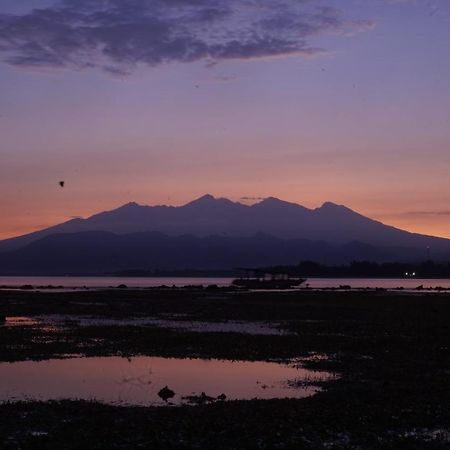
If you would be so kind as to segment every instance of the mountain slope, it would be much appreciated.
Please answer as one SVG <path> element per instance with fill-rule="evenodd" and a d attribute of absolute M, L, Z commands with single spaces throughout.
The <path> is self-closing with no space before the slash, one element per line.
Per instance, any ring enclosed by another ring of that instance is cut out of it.
<path fill-rule="evenodd" d="M 127 269 L 231 269 L 235 267 L 252 267 L 285 264 L 296 264 L 303 260 L 310 260 L 330 264 L 346 263 L 354 260 L 389 261 L 398 253 L 400 249 L 379 248 L 356 242 L 340 245 L 332 245 L 325 242 L 295 239 L 285 240 L 263 234 L 259 234 L 249 237 L 234 237 L 218 236 L 198 237 L 187 235 L 172 237 L 156 232 L 146 232 L 121 235 L 99 231 L 50 235 L 31 243 L 20 249 L 0 254 L 0 275 L 16 275 L 75 274 L 104 273 Z M 408 258 L 416 256 L 407 249 L 403 249 L 403 257 Z"/>
<path fill-rule="evenodd" d="M 304 239 L 316 241 L 322 240 L 335 245 L 339 245 L 354 241 L 364 242 L 370 245 L 389 247 L 409 247 L 420 250 L 425 258 L 428 246 L 433 254 L 450 251 L 450 240 L 411 233 L 389 226 L 363 216 L 346 207 L 327 202 L 317 209 L 309 209 L 297 204 L 285 202 L 275 198 L 269 198 L 252 206 L 248 206 L 225 199 L 216 199 L 208 194 L 181 207 L 163 206 L 141 206 L 135 203 L 130 203 L 111 211 L 103 212 L 84 219 L 75 219 L 50 228 L 16 238 L 0 241 L 0 252 L 17 249 L 48 235 L 62 233 L 75 233 L 87 231 L 104 231 L 120 234 L 125 234 L 154 231 L 173 236 L 188 234 L 199 237 L 214 235 L 237 237 L 249 237 L 257 233 L 263 233 L 284 239 Z"/>

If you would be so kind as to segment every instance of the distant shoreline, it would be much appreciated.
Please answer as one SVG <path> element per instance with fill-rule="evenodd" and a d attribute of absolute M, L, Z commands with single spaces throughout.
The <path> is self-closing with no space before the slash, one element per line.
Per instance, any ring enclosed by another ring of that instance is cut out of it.
<path fill-rule="evenodd" d="M 87 272 L 67 272 L 48 270 L 49 271 L 20 270 L 8 272 L 0 272 L 0 277 L 96 277 L 125 278 L 234 278 L 268 274 L 281 274 L 292 278 L 325 279 L 393 279 L 415 280 L 426 279 L 450 279 L 450 262 L 436 262 L 428 260 L 416 263 L 402 263 L 394 262 L 378 263 L 367 261 L 355 261 L 346 265 L 328 265 L 310 261 L 302 261 L 295 265 L 284 265 L 258 266 L 239 268 L 221 268 L 205 269 L 201 268 L 155 269 L 129 268 L 109 271 Z"/>
<path fill-rule="evenodd" d="M 97 274 L 87 273 L 61 274 L 57 273 L 35 274 L 26 273 L 4 274 L 0 274 L 0 278 L 24 278 L 28 277 L 33 278 L 44 278 L 48 277 L 61 278 L 118 278 L 149 278 L 153 279 L 164 278 L 168 279 L 173 278 L 181 279 L 182 278 L 202 279 L 227 278 L 237 278 L 238 274 L 232 275 L 212 275 L 214 274 L 208 275 L 173 275 L 169 274 L 161 275 L 129 275 L 109 274 L 101 273 Z M 350 276 L 342 275 L 325 275 L 323 276 L 306 276 L 308 280 L 329 279 L 352 280 L 350 279 L 359 280 L 367 279 L 374 280 L 400 280 L 411 281 L 415 280 L 419 281 L 428 280 L 450 280 L 450 276 L 437 276 L 415 277 L 381 276 L 368 276 L 364 275 L 360 276 L 354 275 Z"/>

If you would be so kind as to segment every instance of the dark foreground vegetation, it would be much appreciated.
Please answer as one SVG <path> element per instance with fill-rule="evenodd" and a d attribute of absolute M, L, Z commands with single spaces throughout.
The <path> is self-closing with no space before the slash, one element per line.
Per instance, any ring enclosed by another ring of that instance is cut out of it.
<path fill-rule="evenodd" d="M 167 289 L 37 293 L 33 292 L 0 292 L 0 315 L 29 317 L 48 314 L 64 314 L 65 322 L 59 326 L 0 326 L 0 361 L 62 357 L 74 353 L 87 355 L 148 355 L 260 360 L 303 358 L 309 368 L 325 369 L 338 373 L 340 378 L 325 383 L 324 391 L 312 397 L 299 400 L 263 400 L 223 402 L 205 405 L 162 408 L 115 407 L 86 402 L 11 403 L 0 405 L 0 448 L 43 448 L 55 449 L 76 448 L 206 448 L 229 449 L 235 448 L 444 449 L 450 448 L 450 295 L 423 293 L 407 294 L 378 291 L 338 292 L 318 291 L 252 293 L 189 288 L 185 289 Z M 86 316 L 115 318 L 146 317 L 175 317 L 179 320 L 222 321 L 272 321 L 291 333 L 271 336 L 258 336 L 235 333 L 200 333 L 141 326 L 78 326 L 73 317 Z"/>

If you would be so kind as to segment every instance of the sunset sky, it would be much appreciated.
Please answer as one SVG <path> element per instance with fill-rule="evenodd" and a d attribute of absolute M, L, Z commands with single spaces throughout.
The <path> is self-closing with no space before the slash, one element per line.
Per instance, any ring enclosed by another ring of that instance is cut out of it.
<path fill-rule="evenodd" d="M 343 204 L 365 215 L 407 230 L 450 237 L 450 0 L 80 0 L 0 0 L 0 240 L 128 203 L 179 205 L 207 193 L 232 199 L 273 196 L 314 208 L 327 201 Z"/>

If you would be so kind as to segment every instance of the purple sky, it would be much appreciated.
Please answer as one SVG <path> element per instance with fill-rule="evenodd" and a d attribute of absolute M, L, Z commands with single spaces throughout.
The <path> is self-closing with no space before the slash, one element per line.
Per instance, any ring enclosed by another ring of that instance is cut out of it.
<path fill-rule="evenodd" d="M 181 204 L 205 193 L 232 198 L 274 196 L 315 208 L 327 200 L 346 205 L 366 215 L 409 230 L 450 237 L 450 0 L 288 0 L 284 1 L 152 0 L 71 0 L 60 1 L 2 0 L 0 7 L 0 189 L 0 238 L 16 235 L 134 201 L 144 204 Z M 67 181 L 64 190 L 58 186 L 59 179 Z"/>

